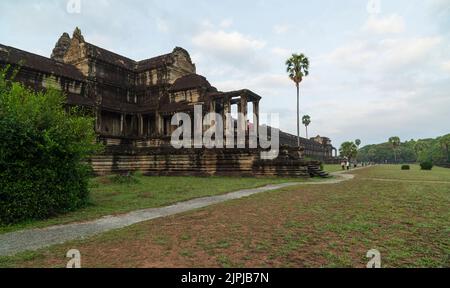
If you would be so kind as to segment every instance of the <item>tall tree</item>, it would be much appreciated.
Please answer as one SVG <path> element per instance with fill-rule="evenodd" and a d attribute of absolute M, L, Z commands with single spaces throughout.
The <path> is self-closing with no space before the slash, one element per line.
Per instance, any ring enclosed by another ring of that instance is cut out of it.
<path fill-rule="evenodd" d="M 348 158 L 349 162 L 352 159 L 356 158 L 358 151 L 357 145 L 353 142 L 349 141 L 342 143 L 340 148 L 339 151 L 341 156 Z"/>
<path fill-rule="evenodd" d="M 449 154 L 450 146 L 450 134 L 449 134 L 440 138 L 439 141 L 440 145 L 445 149 L 447 156 L 447 162 L 450 163 L 450 152 Z"/>
<path fill-rule="evenodd" d="M 309 61 L 307 57 L 303 54 L 292 54 L 291 58 L 289 58 L 286 62 L 287 69 L 286 70 L 289 75 L 290 79 L 295 83 L 297 90 L 297 127 L 298 147 L 300 147 L 300 119 L 299 102 L 300 94 L 299 90 L 299 86 L 303 79 L 305 77 L 309 75 Z"/>
<path fill-rule="evenodd" d="M 414 146 L 413 147 L 415 153 L 417 158 L 419 158 L 420 154 L 425 150 L 428 149 L 429 145 L 427 142 L 419 140 L 420 141 L 415 142 Z"/>
<path fill-rule="evenodd" d="M 361 140 L 360 139 L 356 139 L 355 142 L 356 145 L 359 149 L 359 147 L 361 144 Z"/>
<path fill-rule="evenodd" d="M 302 122 L 306 129 L 306 139 L 310 139 L 308 137 L 308 127 L 311 123 L 311 117 L 308 115 L 304 115 L 302 119 Z"/>
<path fill-rule="evenodd" d="M 399 137 L 397 136 L 392 136 L 394 137 L 390 137 L 388 141 L 391 145 L 393 149 L 394 153 L 394 157 L 396 164 L 397 162 L 397 150 L 400 145 L 401 141 Z"/>
<path fill-rule="evenodd" d="M 367 153 L 368 156 L 368 160 L 371 161 L 375 161 L 376 159 L 377 154 L 377 150 L 374 148 L 370 148 Z"/>

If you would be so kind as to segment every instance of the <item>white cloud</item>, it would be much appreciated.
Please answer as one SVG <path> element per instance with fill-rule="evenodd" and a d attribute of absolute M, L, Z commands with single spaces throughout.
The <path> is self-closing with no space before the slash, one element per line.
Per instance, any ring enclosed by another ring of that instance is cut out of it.
<path fill-rule="evenodd" d="M 399 33 L 404 32 L 405 28 L 404 18 L 396 14 L 392 14 L 392 15 L 385 17 L 370 16 L 362 28 L 363 32 L 369 32 L 378 34 L 395 33 Z"/>
<path fill-rule="evenodd" d="M 205 31 L 193 37 L 192 41 L 195 46 L 205 52 L 225 60 L 233 57 L 237 57 L 237 60 L 242 60 L 243 57 L 249 56 L 256 51 L 260 50 L 265 47 L 266 43 L 263 41 L 254 39 L 249 36 L 244 35 L 238 32 L 226 32 L 222 30 L 215 31 L 209 30 L 210 31 Z"/>
<path fill-rule="evenodd" d="M 277 56 L 281 57 L 285 57 L 287 58 L 289 57 L 291 53 L 288 49 L 277 47 L 273 48 L 272 48 L 271 52 Z"/>
<path fill-rule="evenodd" d="M 330 62 L 339 66 L 352 69 L 363 70 L 369 69 L 373 71 L 378 70 L 390 71 L 417 64 L 425 65 L 424 59 L 433 55 L 433 49 L 443 40 L 439 37 L 420 37 L 418 38 L 407 38 L 385 39 L 373 42 L 365 40 L 357 40 L 346 45 L 337 48 L 324 57 Z"/>
<path fill-rule="evenodd" d="M 375 58 L 376 54 L 372 47 L 368 43 L 364 41 L 360 41 L 356 40 L 345 45 L 337 48 L 324 57 L 326 59 L 333 64 L 336 64 L 342 67 L 355 68 L 362 68 L 369 61 Z"/>
<path fill-rule="evenodd" d="M 324 69 L 331 71 L 323 72 L 323 79 L 331 81 L 325 85 L 338 100 L 332 105 L 333 109 L 320 109 L 326 106 L 318 101 L 308 108 L 320 119 L 334 119 L 333 124 L 325 123 L 316 123 L 318 130 L 328 134 L 337 142 L 347 140 L 344 134 L 351 130 L 351 136 L 356 134 L 368 143 L 378 142 L 388 135 L 399 135 L 404 138 L 419 137 L 426 135 L 432 136 L 442 134 L 442 128 L 435 124 L 437 119 L 444 122 L 446 118 L 443 106 L 450 105 L 450 98 L 442 93 L 448 89 L 448 74 L 439 73 L 438 67 L 450 73 L 450 62 L 448 56 L 445 38 L 441 36 L 403 37 L 390 37 L 379 40 L 379 37 L 368 37 L 361 35 L 350 42 L 335 49 L 321 58 Z M 308 93 L 316 92 L 322 87 L 314 87 Z M 337 79 L 331 80 L 333 75 L 338 75 Z M 327 91 L 319 91 L 321 95 Z M 340 129 L 332 131 L 336 126 Z M 423 118 L 428 121 L 422 122 Z"/>
<path fill-rule="evenodd" d="M 291 28 L 290 25 L 282 24 L 278 24 L 273 27 L 273 31 L 277 34 L 284 34 L 288 32 Z"/>
<path fill-rule="evenodd" d="M 450 73 L 450 59 L 449 61 L 443 62 L 441 65 L 442 69 L 447 72 Z"/>
<path fill-rule="evenodd" d="M 168 24 L 165 20 L 161 18 L 157 18 L 156 21 L 156 26 L 158 31 L 161 32 L 165 33 L 169 32 L 170 29 Z"/>
<path fill-rule="evenodd" d="M 379 47 L 379 51 L 384 58 L 389 62 L 391 66 L 398 66 L 408 64 L 412 64 L 419 63 L 423 62 L 425 56 L 429 56 L 433 53 L 433 49 L 441 42 L 441 37 L 420 37 L 422 38 L 398 39 L 388 39 L 381 41 Z"/>
<path fill-rule="evenodd" d="M 219 25 L 222 28 L 228 28 L 232 26 L 233 24 L 233 20 L 231 19 L 225 19 L 221 21 Z"/>
<path fill-rule="evenodd" d="M 209 29 L 207 30 L 215 28 L 213 23 L 208 19 L 203 19 L 205 20 L 200 21 L 200 25 L 202 29 Z"/>
<path fill-rule="evenodd" d="M 293 85 L 290 79 L 286 75 L 282 74 L 261 74 L 257 75 L 243 75 L 239 78 L 214 82 L 220 90 L 226 91 L 227 90 L 235 90 L 240 89 L 244 87 L 253 90 L 253 91 L 262 95 L 268 94 L 272 94 L 277 93 L 280 89 L 291 88 Z"/>
<path fill-rule="evenodd" d="M 447 0 L 431 0 L 429 4 L 430 4 L 431 8 L 434 12 L 441 13 L 448 13 L 450 9 L 450 2 Z"/>

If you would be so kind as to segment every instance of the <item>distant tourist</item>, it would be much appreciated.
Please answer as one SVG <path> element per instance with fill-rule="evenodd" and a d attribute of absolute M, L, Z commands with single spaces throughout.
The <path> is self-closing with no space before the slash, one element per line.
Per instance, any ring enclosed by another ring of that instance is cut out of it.
<path fill-rule="evenodd" d="M 247 121 L 247 127 L 249 131 L 252 131 L 254 128 L 253 122 L 252 124 L 248 119 Z"/>
<path fill-rule="evenodd" d="M 341 164 L 342 170 L 345 170 L 346 162 L 345 161 L 341 161 Z"/>
<path fill-rule="evenodd" d="M 347 170 L 350 170 L 350 162 L 347 160 L 346 164 Z"/>

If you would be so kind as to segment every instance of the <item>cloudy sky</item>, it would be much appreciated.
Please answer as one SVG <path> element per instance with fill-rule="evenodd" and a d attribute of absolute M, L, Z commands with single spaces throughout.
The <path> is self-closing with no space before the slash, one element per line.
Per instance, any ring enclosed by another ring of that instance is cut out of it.
<path fill-rule="evenodd" d="M 319 134 L 331 137 L 336 147 L 344 140 L 362 139 L 363 144 L 384 142 L 389 136 L 398 135 L 403 139 L 435 137 L 450 132 L 450 0 L 403 0 L 389 1 L 385 0 L 253 1 L 215 1 L 211 0 L 163 1 L 80 0 L 80 9 L 75 5 L 67 7 L 69 0 L 1 0 L 0 43 L 49 57 L 57 38 L 64 32 L 72 32 L 76 26 L 80 27 L 87 41 L 136 60 L 140 60 L 169 52 L 177 45 L 188 50 L 197 66 L 197 72 L 207 77 L 212 84 L 222 91 L 248 88 L 263 96 L 261 111 L 280 113 L 280 125 L 283 130 L 296 134 L 295 86 L 286 76 L 284 62 L 294 52 L 304 52 L 311 60 L 310 74 L 301 85 L 301 113 L 311 115 L 310 136 Z"/>

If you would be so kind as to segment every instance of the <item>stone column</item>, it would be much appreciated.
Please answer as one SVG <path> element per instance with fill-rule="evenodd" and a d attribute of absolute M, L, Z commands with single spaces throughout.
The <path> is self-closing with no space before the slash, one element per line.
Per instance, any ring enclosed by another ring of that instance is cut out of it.
<path fill-rule="evenodd" d="M 248 126 L 247 119 L 248 121 L 247 99 L 246 95 L 242 95 L 240 101 L 239 99 L 238 108 L 238 138 L 237 140 L 238 148 L 245 148 L 246 146 L 246 141 L 248 133 Z"/>
<path fill-rule="evenodd" d="M 215 100 L 213 99 L 212 98 L 209 105 L 209 109 L 208 113 L 215 113 Z M 213 119 L 216 124 L 217 120 L 217 119 L 214 117 Z M 212 125 L 209 125 L 208 129 L 212 127 Z M 216 127 L 217 129 L 217 124 Z M 210 118 L 209 120 L 211 120 Z"/>
<path fill-rule="evenodd" d="M 155 127 L 156 133 L 158 136 L 162 136 L 163 132 L 162 134 L 163 129 L 162 125 L 162 119 L 161 115 L 157 112 L 155 114 Z"/>
<path fill-rule="evenodd" d="M 259 100 L 255 100 L 254 102 L 253 100 L 253 123 L 256 128 L 259 129 Z"/>
<path fill-rule="evenodd" d="M 120 135 L 123 136 L 124 136 L 124 126 L 125 114 L 123 113 L 121 113 L 120 126 Z"/>
<path fill-rule="evenodd" d="M 210 102 L 210 108 L 209 106 L 210 110 L 209 108 L 209 113 L 215 113 L 215 100 L 213 99 L 212 98 Z"/>
<path fill-rule="evenodd" d="M 152 130 L 152 126 L 151 119 L 150 115 L 148 115 L 147 122 L 148 131 L 147 132 L 147 137 L 151 137 L 153 132 Z"/>
<path fill-rule="evenodd" d="M 101 130 L 102 126 L 101 111 L 100 109 L 97 109 L 95 113 L 96 119 L 96 132 L 100 133 L 102 129 Z"/>
<path fill-rule="evenodd" d="M 248 131 L 248 127 L 247 123 L 248 117 L 248 106 L 247 97 L 246 95 L 242 95 L 240 101 L 238 111 L 240 117 L 242 113 L 243 120 L 240 121 L 241 125 L 243 125 L 242 127 L 246 133 L 247 135 Z"/>
<path fill-rule="evenodd" d="M 138 133 L 140 137 L 143 136 L 143 118 L 142 114 L 138 114 Z"/>
<path fill-rule="evenodd" d="M 209 119 L 208 120 L 210 121 L 208 129 L 212 128 L 211 127 L 215 126 L 215 137 L 217 137 L 217 128 L 218 130 L 217 120 L 218 120 L 215 113 L 216 113 L 216 100 L 213 98 L 211 98 L 209 106 L 209 110 L 208 113 L 215 116 L 213 116 Z M 211 125 L 212 121 L 214 121 L 214 125 L 212 123 Z"/>
<path fill-rule="evenodd" d="M 228 129 L 231 128 L 231 129 L 234 127 L 227 127 L 227 121 L 230 119 L 227 119 L 227 118 L 231 112 L 231 108 L 230 97 L 225 97 L 221 100 L 223 100 L 223 107 L 222 116 L 224 123 L 224 133 L 225 133 L 224 137 L 228 136 L 227 135 Z"/>

